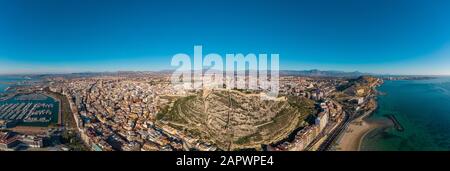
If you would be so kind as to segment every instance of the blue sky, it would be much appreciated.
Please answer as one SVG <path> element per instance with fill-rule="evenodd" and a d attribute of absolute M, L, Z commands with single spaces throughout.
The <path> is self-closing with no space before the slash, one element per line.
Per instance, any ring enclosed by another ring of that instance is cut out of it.
<path fill-rule="evenodd" d="M 353 71 L 400 74 L 450 74 L 450 1 L 446 0 L 421 1 L 417 0 L 284 0 L 227 0 L 57 0 L 0 0 L 0 73 L 109 71 L 126 70 L 150 70 L 173 69 L 170 65 L 172 56 L 178 53 L 193 54 L 193 45 L 203 45 L 203 54 L 215 52 L 224 55 L 228 53 L 280 53 L 280 69 L 306 70 L 311 69 Z"/>

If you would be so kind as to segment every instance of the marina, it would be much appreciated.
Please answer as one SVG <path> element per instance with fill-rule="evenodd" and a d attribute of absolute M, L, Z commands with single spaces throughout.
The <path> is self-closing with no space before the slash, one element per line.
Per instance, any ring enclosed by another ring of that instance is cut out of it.
<path fill-rule="evenodd" d="M 0 106 L 0 119 L 5 120 L 22 120 L 25 122 L 36 122 L 34 121 L 43 122 L 48 122 L 51 120 L 52 114 L 52 110 L 54 106 L 53 104 L 39 103 L 32 103 L 28 102 L 30 103 L 14 103 L 8 104 L 8 103 L 1 105 Z"/>
<path fill-rule="evenodd" d="M 22 126 L 47 126 L 52 123 L 56 123 L 58 120 L 59 102 L 48 96 L 44 94 L 40 93 L 32 93 L 28 94 L 16 94 L 13 96 L 10 95 L 8 99 L 2 99 L 0 102 L 0 120 L 13 121 Z"/>

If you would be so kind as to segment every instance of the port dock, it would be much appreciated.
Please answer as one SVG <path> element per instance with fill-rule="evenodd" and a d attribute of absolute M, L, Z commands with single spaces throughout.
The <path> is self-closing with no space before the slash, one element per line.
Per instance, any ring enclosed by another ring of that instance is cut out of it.
<path fill-rule="evenodd" d="M 400 123 L 395 116 L 395 115 L 390 114 L 388 115 L 383 115 L 388 118 L 394 123 L 394 127 L 399 131 L 401 132 L 404 131 L 404 128 Z"/>

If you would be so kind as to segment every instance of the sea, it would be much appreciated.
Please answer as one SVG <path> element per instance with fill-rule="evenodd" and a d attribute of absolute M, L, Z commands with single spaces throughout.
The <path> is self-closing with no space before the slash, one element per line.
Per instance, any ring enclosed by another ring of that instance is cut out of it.
<path fill-rule="evenodd" d="M 6 88 L 7 88 L 13 84 L 15 84 L 21 81 L 25 80 L 25 78 L 20 76 L 0 76 L 0 94 L 4 93 Z"/>
<path fill-rule="evenodd" d="M 13 85 L 26 85 L 29 83 L 24 83 L 24 81 L 39 81 L 39 79 L 37 78 L 32 78 L 21 76 L 0 76 L 0 95 L 10 93 L 11 89 L 9 92 L 5 91 L 6 88 Z M 0 105 L 8 103 L 10 104 L 13 103 L 39 103 L 52 104 L 55 106 L 59 106 L 59 102 L 51 98 L 48 98 L 40 100 L 18 100 L 14 98 L 13 98 L 8 99 L 3 101 L 0 101 Z M 20 123 L 20 125 L 25 126 L 47 126 L 52 123 L 57 123 L 58 121 L 58 113 L 59 109 L 58 107 L 54 107 L 51 111 L 52 111 L 52 118 L 50 122 L 46 122 Z"/>
<path fill-rule="evenodd" d="M 394 115 L 405 130 L 398 130 L 393 127 L 381 128 L 375 130 L 367 134 L 363 140 L 361 146 L 361 150 L 366 151 L 450 151 L 450 77 L 440 77 L 435 79 L 421 80 L 407 80 L 387 81 L 377 89 L 383 94 L 378 97 L 378 109 L 371 115 L 369 119 L 376 120 L 387 119 L 385 115 Z"/>

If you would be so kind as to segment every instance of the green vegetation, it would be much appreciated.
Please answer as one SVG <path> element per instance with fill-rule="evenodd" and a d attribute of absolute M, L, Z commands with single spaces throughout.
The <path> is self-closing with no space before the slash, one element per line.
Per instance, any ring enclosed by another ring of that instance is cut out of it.
<path fill-rule="evenodd" d="M 314 114 L 315 112 L 315 102 L 312 100 L 302 97 L 293 96 L 289 96 L 288 98 L 289 104 L 296 108 L 300 113 L 306 117 L 307 115 Z"/>
<path fill-rule="evenodd" d="M 240 137 L 236 142 L 235 140 L 235 144 L 240 144 L 238 145 L 246 144 L 250 142 L 252 137 L 253 137 L 253 133 L 252 135 L 247 135 L 249 136 Z"/>
<path fill-rule="evenodd" d="M 202 136 L 202 132 L 200 130 L 196 129 L 189 129 L 188 132 L 193 136 L 197 137 L 201 137 Z"/>
<path fill-rule="evenodd" d="M 232 143 L 231 147 L 236 149 L 245 148 L 254 148 L 258 144 L 268 144 L 286 138 L 292 131 L 305 124 L 308 116 L 315 113 L 314 101 L 305 98 L 295 97 L 290 97 L 286 100 L 273 101 L 269 100 L 263 100 L 257 95 L 245 94 L 231 90 L 232 91 L 212 91 L 206 96 L 201 92 L 196 95 L 180 98 L 173 102 L 171 106 L 164 107 L 157 115 L 157 121 L 163 121 L 173 128 L 182 131 L 188 135 L 198 138 L 208 142 L 214 142 L 220 148 L 226 149 L 230 147 L 228 143 Z"/>
<path fill-rule="evenodd" d="M 162 108 L 160 112 L 156 114 L 156 119 L 159 120 L 163 120 L 166 114 L 169 112 L 170 108 L 169 106 L 166 106 Z"/>
<path fill-rule="evenodd" d="M 70 105 L 68 100 L 67 97 L 61 94 L 52 92 L 47 88 L 44 91 L 51 96 L 59 100 L 60 106 L 62 123 L 65 127 L 70 128 L 76 128 L 76 123 L 74 117 L 70 108 Z"/>
<path fill-rule="evenodd" d="M 80 137 L 78 136 L 76 132 L 68 131 L 64 131 L 61 137 L 62 143 L 69 147 L 72 151 L 89 151 L 89 150 L 84 144 Z"/>
<path fill-rule="evenodd" d="M 161 99 L 165 99 L 170 101 L 174 101 L 178 99 L 180 97 L 174 96 L 160 96 Z"/>
<path fill-rule="evenodd" d="M 172 108 L 171 108 L 168 106 L 163 108 L 157 115 L 157 120 L 169 121 L 179 123 L 187 123 L 180 115 L 181 112 L 183 112 L 183 106 L 185 106 L 188 101 L 196 97 L 194 96 L 190 96 L 182 98 L 181 98 L 175 101 Z"/>
<path fill-rule="evenodd" d="M 183 130 L 184 128 L 182 126 L 176 125 L 172 123 L 168 123 L 169 126 L 178 130 Z"/>

